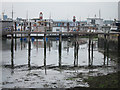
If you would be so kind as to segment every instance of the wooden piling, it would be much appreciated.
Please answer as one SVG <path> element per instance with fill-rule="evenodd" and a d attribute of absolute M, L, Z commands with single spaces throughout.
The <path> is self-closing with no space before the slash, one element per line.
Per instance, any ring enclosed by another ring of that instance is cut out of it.
<path fill-rule="evenodd" d="M 90 52 L 91 40 L 91 36 L 89 34 L 89 38 L 88 49 L 88 59 L 89 63 L 88 61 L 88 66 L 90 66 L 91 58 L 90 60 L 91 55 L 90 57 Z"/>
<path fill-rule="evenodd" d="M 46 71 L 46 34 L 44 34 L 44 62 L 45 74 L 47 74 Z M 47 27 L 46 19 L 45 21 L 45 33 L 46 31 L 46 25 Z"/>
<path fill-rule="evenodd" d="M 17 43 L 16 36 L 16 32 L 15 35 L 15 52 L 17 48 Z M 16 26 L 16 21 L 15 23 L 15 33 L 17 29 Z"/>
<path fill-rule="evenodd" d="M 93 64 L 93 39 L 92 37 L 91 49 L 91 67 Z"/>
<path fill-rule="evenodd" d="M 44 63 L 45 73 L 46 75 L 46 34 L 44 34 Z"/>
<path fill-rule="evenodd" d="M 107 47 L 106 45 L 107 49 L 107 65 L 108 67 L 109 59 L 109 35 L 107 35 Z"/>
<path fill-rule="evenodd" d="M 62 36 L 63 35 L 59 34 L 59 67 L 61 67 L 61 52 L 62 44 L 61 46 L 62 40 Z"/>
<path fill-rule="evenodd" d="M 22 37 L 22 32 L 21 35 L 21 51 L 22 49 L 22 42 L 23 38 Z M 22 24 L 21 26 L 21 33 L 22 31 Z"/>
<path fill-rule="evenodd" d="M 78 31 L 80 31 L 80 22 L 78 22 Z"/>
<path fill-rule="evenodd" d="M 12 32 L 11 37 L 11 68 L 14 68 L 14 46 L 13 33 L 13 25 L 11 31 Z"/>
<path fill-rule="evenodd" d="M 77 40 L 76 44 L 77 42 L 76 46 L 77 45 L 76 47 L 77 51 L 76 50 L 77 56 L 76 54 L 77 63 L 76 61 L 78 67 L 78 55 L 79 51 L 78 53 L 79 49 L 79 44 Z"/>
<path fill-rule="evenodd" d="M 104 34 L 104 61 L 103 65 L 105 65 L 106 59 L 106 34 Z"/>
<path fill-rule="evenodd" d="M 30 70 L 31 64 L 30 66 L 31 56 L 31 43 L 30 38 L 31 26 L 31 21 L 30 24 L 30 29 L 28 35 L 28 66 Z"/>

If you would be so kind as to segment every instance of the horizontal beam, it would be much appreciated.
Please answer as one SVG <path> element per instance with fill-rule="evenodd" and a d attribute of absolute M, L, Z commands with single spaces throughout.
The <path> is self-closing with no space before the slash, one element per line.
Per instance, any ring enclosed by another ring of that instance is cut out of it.
<path fill-rule="evenodd" d="M 15 31 L 17 32 L 13 31 L 15 32 L 6 32 L 7 36 L 9 34 L 80 34 L 84 35 L 88 34 L 89 35 L 93 35 L 104 34 L 108 35 L 113 34 L 120 34 L 120 32 L 112 32 L 108 33 L 100 32 L 36 32 L 22 31 Z"/>

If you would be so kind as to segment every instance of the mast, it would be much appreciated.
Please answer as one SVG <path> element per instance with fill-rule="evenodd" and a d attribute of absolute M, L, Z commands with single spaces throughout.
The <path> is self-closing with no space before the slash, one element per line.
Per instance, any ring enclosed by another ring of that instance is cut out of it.
<path fill-rule="evenodd" d="M 101 12 L 99 8 L 99 18 L 101 18 Z"/>

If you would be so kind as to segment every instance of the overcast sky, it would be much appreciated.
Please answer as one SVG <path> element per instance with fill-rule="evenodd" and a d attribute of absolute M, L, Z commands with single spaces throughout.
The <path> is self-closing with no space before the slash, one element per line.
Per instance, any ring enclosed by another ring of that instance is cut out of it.
<path fill-rule="evenodd" d="M 2 9 L 0 9 L 0 12 L 4 11 L 8 16 L 9 17 L 11 17 L 11 13 L 10 13 L 12 9 L 12 5 L 13 5 L 13 9 L 15 13 L 14 14 L 14 18 L 19 17 L 26 18 L 26 14 L 28 10 L 28 17 L 31 18 L 38 17 L 40 12 L 42 11 L 44 15 L 44 18 L 49 18 L 51 14 L 51 17 L 56 20 L 68 20 L 66 19 L 72 20 L 72 17 L 75 16 L 76 16 L 77 20 L 84 20 L 88 17 L 94 17 L 96 13 L 97 18 L 99 14 L 99 8 L 101 11 L 101 17 L 104 19 L 112 19 L 116 18 L 117 20 L 118 14 L 118 1 L 120 0 L 79 0 L 79 3 L 78 0 L 68 0 L 70 1 L 66 0 L 63 3 L 63 0 L 56 0 L 58 2 L 55 2 L 55 0 L 49 0 L 50 2 L 47 0 L 42 0 L 45 2 L 43 2 L 40 0 L 39 1 L 38 3 L 38 0 L 29 0 L 29 3 L 28 0 L 15 0 L 17 1 L 11 0 L 4 0 L 2 3 Z M 8 2 L 9 1 L 11 2 Z M 83 1 L 85 2 L 82 2 Z"/>

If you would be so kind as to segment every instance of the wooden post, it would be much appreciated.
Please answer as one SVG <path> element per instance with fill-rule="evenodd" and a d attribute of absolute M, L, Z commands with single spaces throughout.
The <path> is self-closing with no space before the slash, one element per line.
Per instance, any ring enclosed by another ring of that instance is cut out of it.
<path fill-rule="evenodd" d="M 106 58 L 106 34 L 104 34 L 104 63 L 103 63 L 105 66 Z"/>
<path fill-rule="evenodd" d="M 109 33 L 107 36 L 107 66 L 109 62 Z"/>
<path fill-rule="evenodd" d="M 61 44 L 62 40 L 62 36 L 63 35 L 59 34 L 59 67 L 61 67 L 61 51 L 62 45 Z"/>
<path fill-rule="evenodd" d="M 118 66 L 117 64 L 118 68 L 117 66 L 119 72 L 118 73 L 119 77 L 120 75 L 120 32 L 119 30 L 118 39 L 118 61 L 117 59 L 118 64 L 117 62 Z M 120 80 L 120 79 L 119 78 L 119 80 Z M 120 86 L 119 85 L 119 87 L 120 87 Z"/>
<path fill-rule="evenodd" d="M 44 61 L 45 73 L 46 75 L 46 34 L 44 34 Z"/>
<path fill-rule="evenodd" d="M 80 31 L 80 22 L 78 22 L 78 31 Z"/>
<path fill-rule="evenodd" d="M 92 41 L 91 50 L 91 67 L 93 64 L 93 39 L 92 37 Z"/>
<path fill-rule="evenodd" d="M 76 42 L 77 44 L 76 43 L 77 47 L 76 45 L 77 48 L 77 52 L 76 50 L 77 56 L 76 55 L 77 58 L 77 67 L 78 65 L 78 57 L 79 45 L 78 41 Z"/>
<path fill-rule="evenodd" d="M 17 48 L 16 47 L 17 43 L 16 38 L 16 32 L 15 35 L 15 52 Z M 17 29 L 16 26 L 16 21 L 15 23 L 15 33 Z"/>
<path fill-rule="evenodd" d="M 89 42 L 88 49 L 88 53 L 89 65 L 90 67 L 90 61 L 91 63 L 90 56 L 91 58 L 90 54 L 90 50 L 91 40 L 91 36 L 89 34 Z"/>
<path fill-rule="evenodd" d="M 67 32 L 69 32 L 69 22 L 67 22 Z"/>
<path fill-rule="evenodd" d="M 77 42 L 76 44 L 77 40 L 76 39 L 76 35 L 75 33 L 75 37 L 74 50 L 74 66 L 76 66 L 76 62 L 77 52 L 77 44 L 76 46 Z"/>
<path fill-rule="evenodd" d="M 23 41 L 22 36 L 22 32 L 21 35 L 21 51 L 22 49 L 22 39 Z M 22 31 L 22 24 L 21 26 L 21 33 Z"/>
<path fill-rule="evenodd" d="M 45 19 L 45 28 L 44 41 L 44 61 L 45 73 L 46 75 L 46 24 L 47 26 L 46 21 Z"/>
<path fill-rule="evenodd" d="M 31 65 L 30 64 L 31 52 L 31 44 L 30 39 L 31 27 L 31 21 L 30 24 L 30 29 L 28 35 L 28 66 L 30 70 Z"/>
<path fill-rule="evenodd" d="M 11 37 L 11 68 L 14 68 L 14 59 L 13 61 L 14 57 L 14 47 L 13 34 L 13 25 L 11 31 L 12 32 Z"/>

